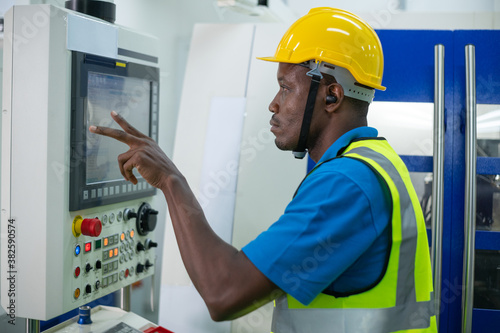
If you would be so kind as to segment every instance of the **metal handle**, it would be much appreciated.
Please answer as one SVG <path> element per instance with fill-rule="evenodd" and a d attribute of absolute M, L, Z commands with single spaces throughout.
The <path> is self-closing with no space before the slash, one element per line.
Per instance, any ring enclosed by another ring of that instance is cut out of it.
<path fill-rule="evenodd" d="M 444 80 L 444 46 L 440 44 L 435 45 L 435 76 L 434 99 L 434 136 L 433 140 L 434 144 L 432 198 L 432 216 L 431 220 L 432 234 L 432 263 L 435 307 L 435 311 L 437 323 L 439 326 L 439 319 L 441 299 L 442 259 L 442 234 L 444 182 Z"/>
<path fill-rule="evenodd" d="M 157 262 L 157 256 L 155 256 L 154 263 L 155 271 L 153 275 L 151 277 L 151 281 L 150 300 L 150 310 L 153 312 L 155 312 L 155 304 L 156 286 L 156 281 L 155 281 Z"/>
<path fill-rule="evenodd" d="M 123 310 L 128 312 L 131 311 L 131 285 L 130 285 L 123 287 L 120 291 L 120 308 Z"/>
<path fill-rule="evenodd" d="M 465 183 L 465 201 L 464 205 L 465 211 L 464 257 L 463 274 L 462 307 L 462 332 L 467 333 L 471 332 L 472 324 L 473 293 L 474 275 L 474 256 L 475 244 L 476 212 L 476 117 L 476 113 L 475 49 L 474 45 L 468 45 L 465 47 L 466 71 L 466 122 L 465 173 L 466 178 Z"/>

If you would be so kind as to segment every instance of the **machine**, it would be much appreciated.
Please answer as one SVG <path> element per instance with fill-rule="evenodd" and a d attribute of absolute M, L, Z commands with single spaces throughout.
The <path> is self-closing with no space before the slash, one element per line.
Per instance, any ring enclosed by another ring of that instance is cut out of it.
<path fill-rule="evenodd" d="M 103 17 L 95 17 L 77 12 L 81 7 L 70 7 L 79 1 L 66 1 L 68 9 L 47 5 L 14 6 L 5 14 L 1 179 L 1 304 L 13 322 L 19 317 L 41 320 L 48 320 L 111 293 L 131 285 L 155 273 L 157 247 L 164 235 L 157 233 L 156 223 L 165 220 L 165 201 L 156 197 L 156 190 L 137 174 L 139 182 L 134 185 L 123 180 L 117 164 L 117 156 L 129 149 L 126 145 L 109 138 L 93 135 L 87 130 L 90 125 L 116 126 L 109 115 L 113 110 L 121 114 L 139 130 L 157 140 L 159 111 L 159 82 L 158 47 L 156 38 L 113 24 L 114 4 L 104 3 Z"/>

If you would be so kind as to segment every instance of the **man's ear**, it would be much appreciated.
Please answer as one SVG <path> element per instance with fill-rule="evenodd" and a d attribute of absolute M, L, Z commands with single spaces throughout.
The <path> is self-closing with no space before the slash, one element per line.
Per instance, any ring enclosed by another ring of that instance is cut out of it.
<path fill-rule="evenodd" d="M 325 98 L 325 107 L 326 111 L 331 113 L 336 111 L 343 101 L 344 97 L 344 93 L 343 88 L 340 84 L 336 83 L 333 83 L 329 85 L 328 84 L 327 91 Z"/>

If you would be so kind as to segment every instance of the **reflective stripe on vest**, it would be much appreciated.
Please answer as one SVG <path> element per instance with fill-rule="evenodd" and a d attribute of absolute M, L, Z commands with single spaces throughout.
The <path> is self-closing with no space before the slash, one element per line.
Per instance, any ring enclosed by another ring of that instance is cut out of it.
<path fill-rule="evenodd" d="M 405 332 L 412 327 L 414 329 L 431 327 L 430 318 L 434 312 L 434 301 L 416 302 L 411 304 L 386 308 L 357 308 L 341 309 L 319 308 L 289 309 L 287 297 L 284 296 L 276 300 L 276 305 L 273 315 L 272 332 L 275 333 L 328 333 L 326 332 L 359 333 L 396 332 L 401 331 Z M 433 330 L 415 330 L 415 332 L 437 332 L 434 327 Z"/>
<path fill-rule="evenodd" d="M 308 306 L 304 306 L 288 294 L 276 300 L 273 321 L 272 332 L 277 333 L 308 332 L 370 332 L 437 332 L 434 314 L 434 304 L 432 296 L 432 282 L 430 276 L 430 263 L 425 226 L 417 197 L 413 190 L 411 195 L 401 175 L 402 171 L 409 180 L 409 175 L 403 163 L 385 140 L 363 140 L 351 144 L 342 156 L 359 160 L 371 168 L 387 184 L 393 201 L 392 234 L 393 242 L 388 267 L 381 281 L 374 288 L 359 294 L 337 298 L 322 293 Z M 425 280 L 416 282 L 415 274 Z M 397 168 L 394 163 L 400 163 Z M 418 283 L 418 293 L 415 287 Z M 417 265 L 418 272 L 414 272 Z"/>

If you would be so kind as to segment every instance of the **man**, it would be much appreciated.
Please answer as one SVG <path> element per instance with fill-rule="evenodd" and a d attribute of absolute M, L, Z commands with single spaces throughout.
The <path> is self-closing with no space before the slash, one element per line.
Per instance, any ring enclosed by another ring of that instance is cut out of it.
<path fill-rule="evenodd" d="M 272 332 L 437 332 L 433 310 L 430 264 L 425 227 L 421 210 L 404 164 L 383 138 L 377 138 L 377 130 L 367 127 L 366 115 L 375 89 L 382 89 L 383 56 L 380 43 L 375 33 L 363 20 L 348 12 L 330 8 L 316 8 L 293 24 L 284 36 L 274 56 L 263 60 L 279 62 L 277 77 L 280 89 L 270 105 L 272 132 L 276 137 L 275 143 L 281 150 L 293 150 L 296 157 L 302 158 L 306 151 L 317 164 L 300 185 L 294 197 L 279 220 L 240 251 L 220 239 L 212 230 L 184 177 L 153 140 L 140 133 L 116 113 L 111 115 L 124 131 L 92 126 L 90 131 L 117 139 L 129 145 L 131 149 L 118 157 L 120 169 L 126 180 L 136 183 L 133 167 L 152 185 L 164 192 L 183 261 L 191 279 L 204 300 L 214 320 L 229 320 L 247 313 L 272 300 L 276 300 Z"/>

